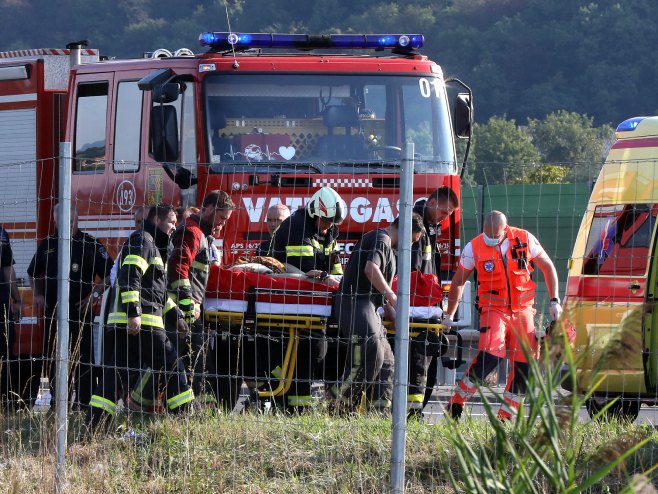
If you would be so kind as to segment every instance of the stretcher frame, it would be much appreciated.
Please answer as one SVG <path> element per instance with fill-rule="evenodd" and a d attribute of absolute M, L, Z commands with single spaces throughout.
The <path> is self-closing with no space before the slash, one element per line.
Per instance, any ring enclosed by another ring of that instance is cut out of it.
<path fill-rule="evenodd" d="M 320 331 L 325 334 L 338 334 L 338 324 L 329 316 L 308 315 L 300 314 L 282 314 L 256 313 L 256 296 L 260 291 L 256 288 L 250 290 L 246 312 L 209 309 L 205 311 L 206 322 L 215 323 L 229 331 L 233 328 L 239 328 L 241 336 L 245 334 L 257 335 L 259 331 L 267 331 L 273 328 L 278 328 L 282 330 L 282 337 L 285 329 L 288 338 L 281 367 L 280 376 L 271 376 L 279 381 L 277 386 L 268 390 L 257 390 L 258 398 L 275 398 L 285 396 L 292 385 L 296 364 L 300 332 Z M 457 358 L 450 363 L 443 362 L 444 367 L 455 368 L 462 363 L 461 356 L 462 352 L 461 337 L 457 331 L 446 331 L 447 327 L 441 324 L 435 319 L 422 320 L 411 319 L 409 323 L 409 338 L 415 338 L 425 331 L 431 331 L 440 336 L 442 332 L 457 337 Z M 396 334 L 394 324 L 390 321 L 382 320 L 388 337 Z M 294 292 L 297 296 L 300 292 Z M 326 295 L 321 296 L 326 299 Z"/>

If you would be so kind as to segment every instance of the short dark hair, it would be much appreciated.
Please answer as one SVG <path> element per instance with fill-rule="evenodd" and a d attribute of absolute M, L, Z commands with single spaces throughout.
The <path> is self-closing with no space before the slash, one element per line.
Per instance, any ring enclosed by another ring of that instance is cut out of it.
<path fill-rule="evenodd" d="M 216 209 L 225 210 L 232 210 L 237 209 L 235 205 L 228 194 L 224 191 L 220 190 L 214 190 L 207 194 L 203 201 L 202 206 L 204 209 L 208 206 L 212 206 Z"/>
<path fill-rule="evenodd" d="M 450 188 L 446 186 L 443 186 L 438 188 L 429 196 L 428 201 L 434 199 L 437 201 L 448 201 L 453 208 L 458 208 L 459 204 L 458 198 L 455 192 Z"/>
<path fill-rule="evenodd" d="M 423 219 L 420 214 L 413 212 L 411 216 L 411 224 L 412 234 L 421 233 L 425 234 L 425 229 Z M 392 222 L 391 226 L 397 229 L 399 227 L 399 223 L 400 215 Z"/>
<path fill-rule="evenodd" d="M 165 220 L 171 212 L 176 212 L 174 206 L 170 204 L 161 203 L 151 207 L 148 215 L 147 219 L 152 222 L 154 221 L 156 217 L 161 220 Z"/>

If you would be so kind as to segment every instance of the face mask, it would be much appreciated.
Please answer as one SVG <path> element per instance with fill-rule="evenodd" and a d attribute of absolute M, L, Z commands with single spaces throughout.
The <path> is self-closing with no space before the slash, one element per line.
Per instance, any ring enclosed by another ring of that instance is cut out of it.
<path fill-rule="evenodd" d="M 490 247 L 494 247 L 500 244 L 501 242 L 501 238 L 492 238 L 483 233 L 483 239 L 486 245 Z"/>

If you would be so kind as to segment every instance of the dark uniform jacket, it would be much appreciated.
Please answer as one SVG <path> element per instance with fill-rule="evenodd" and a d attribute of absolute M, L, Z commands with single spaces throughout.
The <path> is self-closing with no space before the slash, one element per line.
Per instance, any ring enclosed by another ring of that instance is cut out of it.
<path fill-rule="evenodd" d="M 161 254 L 161 248 L 166 255 L 168 241 L 168 237 L 151 222 L 145 222 L 144 229 L 133 232 L 124 245 L 120 254 L 117 279 L 110 295 L 110 309 L 107 324 L 122 327 L 126 327 L 128 317 L 141 316 L 141 325 L 155 328 L 164 328 L 163 315 L 175 307 L 172 301 L 167 302 L 168 298 L 167 290 L 165 261 Z"/>
<path fill-rule="evenodd" d="M 96 276 L 102 279 L 109 275 L 112 268 L 113 261 L 102 244 L 94 237 L 79 230 L 71 239 L 69 306 L 70 315 L 79 311 L 81 301 L 91 294 Z M 55 234 L 45 239 L 39 246 L 28 268 L 29 277 L 36 278 L 45 277 L 45 293 L 46 309 L 48 316 L 53 316 L 57 301 L 58 251 L 58 236 Z"/>
<path fill-rule="evenodd" d="M 440 232 L 439 226 L 428 224 L 425 218 L 424 210 L 426 201 L 424 200 L 418 202 L 414 207 L 413 211 L 421 215 L 423 219 L 425 230 L 419 240 L 412 245 L 411 258 L 411 267 L 412 271 L 419 271 L 425 274 L 434 274 L 439 276 L 441 265 L 440 253 L 437 247 L 437 237 Z"/>
<path fill-rule="evenodd" d="M 0 320 L 4 320 L 5 313 L 9 311 L 10 299 L 10 284 L 11 280 L 5 279 L 3 268 L 14 266 L 14 261 L 9 236 L 6 230 L 0 226 Z"/>
<path fill-rule="evenodd" d="M 338 256 L 338 247 L 336 241 L 338 234 L 338 228 L 333 224 L 324 237 L 319 233 L 315 224 L 315 218 L 310 217 L 304 209 L 299 209 L 288 218 L 282 222 L 274 233 L 270 255 L 283 263 L 287 263 L 305 272 L 316 270 L 326 271 L 331 274 L 342 274 L 342 268 Z"/>
<path fill-rule="evenodd" d="M 204 299 L 209 275 L 210 257 L 209 247 L 212 242 L 212 237 L 203 232 L 200 223 L 200 218 L 195 214 L 186 219 L 184 225 L 179 226 L 172 239 L 173 249 L 168 265 L 168 288 L 171 298 L 178 303 L 178 307 L 182 310 L 186 317 L 194 313 L 194 306 L 200 304 Z"/>

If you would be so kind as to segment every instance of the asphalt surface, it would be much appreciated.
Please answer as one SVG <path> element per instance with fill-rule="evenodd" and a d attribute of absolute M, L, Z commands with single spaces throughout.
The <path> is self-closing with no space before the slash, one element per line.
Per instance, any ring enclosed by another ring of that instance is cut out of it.
<path fill-rule="evenodd" d="M 431 399 L 423 411 L 424 420 L 431 424 L 445 419 L 444 412 L 445 407 L 453 393 L 454 386 L 436 386 Z M 638 418 L 635 423 L 639 424 L 658 425 L 658 407 L 650 407 L 642 404 Z M 466 407 L 465 412 L 475 419 L 481 419 L 488 420 L 484 407 L 482 404 L 482 398 L 477 394 L 469 402 Z M 493 404 L 496 411 L 500 402 L 496 394 L 502 395 L 504 391 L 504 387 L 497 387 L 494 392 L 485 391 L 484 393 L 488 401 Z M 585 407 L 581 407 L 579 413 L 579 417 L 581 421 L 586 422 L 591 420 Z"/>

